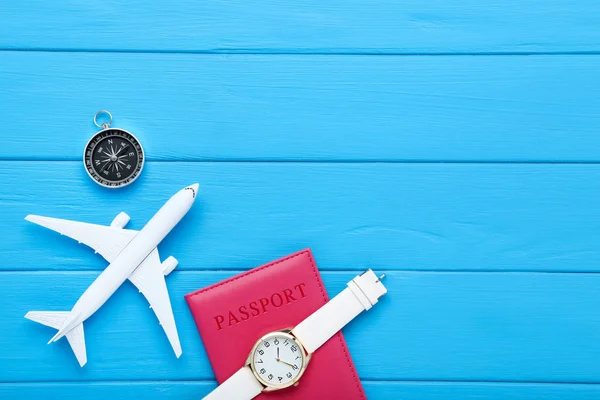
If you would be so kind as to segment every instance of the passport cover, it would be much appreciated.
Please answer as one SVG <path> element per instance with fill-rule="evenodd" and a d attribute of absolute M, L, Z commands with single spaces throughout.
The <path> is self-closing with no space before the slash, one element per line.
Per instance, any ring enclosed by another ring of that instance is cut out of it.
<path fill-rule="evenodd" d="M 196 323 L 218 383 L 222 383 L 243 366 L 253 346 L 259 338 L 270 332 L 295 326 L 322 306 L 329 300 L 310 249 L 307 249 L 253 269 L 185 296 Z M 343 399 L 347 400 L 367 399 L 341 332 L 340 331 L 313 354 L 304 375 L 300 378 L 298 386 L 261 394 L 256 399 L 266 400 L 289 399 Z"/>

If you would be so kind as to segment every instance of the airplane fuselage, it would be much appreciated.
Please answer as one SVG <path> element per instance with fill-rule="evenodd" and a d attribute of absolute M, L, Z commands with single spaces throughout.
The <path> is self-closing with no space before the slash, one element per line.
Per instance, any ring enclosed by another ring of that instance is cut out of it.
<path fill-rule="evenodd" d="M 195 190 L 189 187 L 182 190 L 169 199 L 97 278 L 82 295 L 71 310 L 71 315 L 64 323 L 53 339 L 57 340 L 95 313 L 132 274 L 187 213 L 193 204 L 195 196 Z"/>

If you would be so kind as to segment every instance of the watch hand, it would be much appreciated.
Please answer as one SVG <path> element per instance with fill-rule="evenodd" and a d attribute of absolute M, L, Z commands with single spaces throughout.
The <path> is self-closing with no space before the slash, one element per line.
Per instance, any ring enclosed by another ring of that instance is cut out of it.
<path fill-rule="evenodd" d="M 277 347 L 277 361 L 281 360 L 279 358 L 279 347 Z"/>
<path fill-rule="evenodd" d="M 286 362 L 282 360 L 277 360 L 289 366 L 294 367 L 294 365 Z"/>

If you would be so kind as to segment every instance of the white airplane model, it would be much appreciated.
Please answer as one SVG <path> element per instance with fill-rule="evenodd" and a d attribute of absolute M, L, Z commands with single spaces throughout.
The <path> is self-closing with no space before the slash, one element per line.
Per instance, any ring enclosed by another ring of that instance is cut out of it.
<path fill-rule="evenodd" d="M 48 343 L 55 342 L 65 335 L 79 363 L 83 368 L 87 360 L 83 326 L 83 322 L 102 306 L 128 278 L 147 299 L 159 320 L 178 359 L 182 352 L 164 276 L 168 275 L 177 265 L 178 261 L 170 255 L 162 264 L 156 247 L 178 223 L 193 205 L 199 185 L 193 184 L 181 190 L 169 199 L 140 231 L 123 229 L 130 219 L 123 211 L 117 215 L 109 226 L 99 225 L 32 215 L 28 215 L 25 219 L 70 237 L 92 248 L 110 263 L 78 300 L 71 311 L 30 311 L 24 317 L 59 330 Z"/>

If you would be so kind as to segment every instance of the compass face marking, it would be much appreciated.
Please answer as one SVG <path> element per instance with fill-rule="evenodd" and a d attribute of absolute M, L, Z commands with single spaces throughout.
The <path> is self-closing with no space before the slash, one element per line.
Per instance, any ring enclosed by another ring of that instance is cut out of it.
<path fill-rule="evenodd" d="M 84 153 L 84 165 L 89 176 L 100 185 L 110 188 L 116 188 L 128 185 L 134 181 L 140 175 L 144 162 L 144 153 L 141 145 L 137 138 L 130 133 L 124 130 L 115 128 L 108 128 L 97 133 L 91 138 L 86 147 Z"/>

